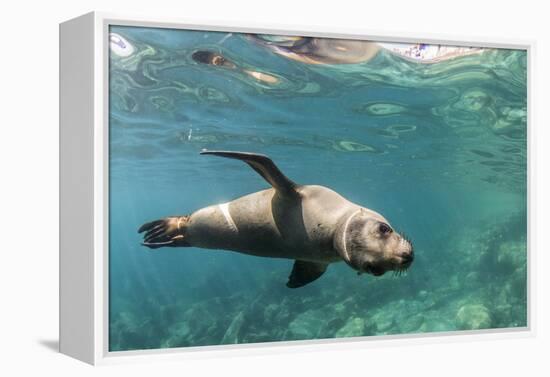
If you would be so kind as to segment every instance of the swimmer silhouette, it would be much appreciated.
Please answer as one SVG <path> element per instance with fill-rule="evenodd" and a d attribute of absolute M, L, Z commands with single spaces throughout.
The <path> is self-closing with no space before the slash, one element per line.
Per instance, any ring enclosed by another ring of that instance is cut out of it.
<path fill-rule="evenodd" d="M 200 50 L 192 53 L 192 58 L 196 63 L 206 64 L 239 71 L 244 73 L 253 78 L 259 81 L 270 84 L 275 84 L 279 82 L 278 78 L 272 75 L 257 71 L 239 68 L 236 64 L 226 58 L 222 55 L 216 52 L 205 50 Z"/>
<path fill-rule="evenodd" d="M 257 35 L 249 35 L 250 39 L 266 47 L 277 54 L 293 60 L 308 64 L 324 64 L 329 65 L 361 63 L 371 61 L 382 49 L 392 54 L 416 63 L 430 64 L 469 55 L 481 53 L 485 49 L 467 47 L 420 44 L 381 43 L 361 40 L 289 36 Z"/>
<path fill-rule="evenodd" d="M 291 37 L 260 35 L 250 35 L 251 39 L 269 48 L 276 53 L 284 56 L 290 59 L 310 64 L 348 64 L 364 62 L 372 59 L 378 52 L 380 48 L 376 43 L 368 41 L 345 39 L 319 38 L 309 37 Z"/>

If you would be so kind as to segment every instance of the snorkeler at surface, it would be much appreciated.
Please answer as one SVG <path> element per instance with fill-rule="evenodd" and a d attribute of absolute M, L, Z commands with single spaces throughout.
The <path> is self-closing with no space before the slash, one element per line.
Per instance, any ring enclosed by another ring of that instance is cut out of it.
<path fill-rule="evenodd" d="M 290 59 L 310 64 L 343 64 L 358 63 L 370 60 L 376 55 L 380 48 L 376 43 L 366 41 L 338 39 L 306 37 L 282 36 L 258 35 L 249 35 L 253 40 L 269 48 L 276 53 L 284 56 Z"/>
<path fill-rule="evenodd" d="M 261 72 L 240 68 L 234 63 L 229 60 L 220 54 L 216 52 L 205 50 L 200 50 L 192 53 L 192 59 L 196 62 L 203 64 L 207 64 L 221 67 L 231 69 L 238 70 L 259 81 L 270 84 L 275 84 L 279 82 L 278 78 L 274 76 Z"/>
<path fill-rule="evenodd" d="M 289 36 L 255 35 L 248 35 L 251 39 L 268 48 L 274 52 L 287 58 L 307 64 L 350 64 L 366 62 L 373 58 L 383 49 L 410 61 L 422 63 L 434 63 L 462 56 L 480 53 L 483 49 L 466 47 L 419 44 L 377 43 L 369 41 L 357 40 L 324 38 Z"/>

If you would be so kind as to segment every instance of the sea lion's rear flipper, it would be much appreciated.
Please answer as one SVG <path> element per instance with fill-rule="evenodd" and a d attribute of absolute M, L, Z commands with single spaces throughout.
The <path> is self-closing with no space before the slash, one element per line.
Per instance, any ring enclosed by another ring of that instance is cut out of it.
<path fill-rule="evenodd" d="M 203 150 L 200 154 L 209 155 L 214 155 L 229 158 L 241 160 L 245 162 L 259 174 L 279 192 L 285 195 L 292 195 L 296 194 L 296 189 L 297 185 L 283 174 L 269 157 L 264 155 L 244 152 L 220 151 L 213 151 Z"/>
<path fill-rule="evenodd" d="M 186 240 L 186 228 L 189 220 L 189 216 L 173 216 L 149 222 L 144 224 L 138 229 L 138 233 L 141 233 L 145 232 L 142 245 L 154 249 L 167 246 L 172 247 L 186 247 L 191 246 Z"/>
<path fill-rule="evenodd" d="M 328 265 L 327 264 L 312 262 L 296 260 L 294 264 L 293 268 L 288 281 L 286 285 L 290 288 L 296 288 L 301 287 L 310 283 L 319 278 L 326 270 Z"/>

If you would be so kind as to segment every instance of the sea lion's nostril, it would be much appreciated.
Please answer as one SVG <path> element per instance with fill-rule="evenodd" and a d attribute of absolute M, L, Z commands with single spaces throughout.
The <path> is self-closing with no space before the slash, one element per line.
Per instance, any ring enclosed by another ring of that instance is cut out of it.
<path fill-rule="evenodd" d="M 414 258 L 414 255 L 412 251 L 408 251 L 403 253 L 402 252 L 401 256 L 404 262 L 407 263 L 412 262 Z"/>

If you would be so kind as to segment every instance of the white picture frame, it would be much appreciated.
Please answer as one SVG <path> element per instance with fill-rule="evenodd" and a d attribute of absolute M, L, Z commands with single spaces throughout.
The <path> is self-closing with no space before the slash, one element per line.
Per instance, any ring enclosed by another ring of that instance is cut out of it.
<path fill-rule="evenodd" d="M 531 208 L 532 165 L 531 78 L 534 43 L 530 41 L 476 39 L 411 33 L 407 34 L 344 29 L 324 30 L 317 28 L 280 25 L 257 25 L 226 22 L 220 23 L 195 22 L 186 20 L 134 17 L 123 15 L 93 12 L 60 24 L 60 352 L 91 364 L 105 364 L 140 360 L 222 356 L 322 349 L 345 349 L 351 347 L 375 347 L 398 343 L 444 342 L 509 337 L 534 336 L 533 299 L 532 289 L 534 256 L 531 233 L 533 216 Z M 367 337 L 252 344 L 209 346 L 153 350 L 108 352 L 108 202 L 108 71 L 109 25 L 271 34 L 370 40 L 385 42 L 441 44 L 464 46 L 518 49 L 526 50 L 528 62 L 528 120 L 527 125 L 528 169 L 528 298 L 527 302 L 528 326 L 524 328 L 466 331 L 444 333 Z"/>

